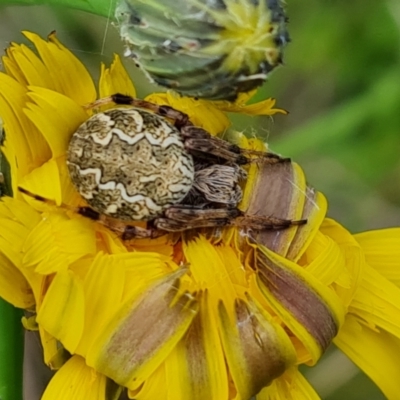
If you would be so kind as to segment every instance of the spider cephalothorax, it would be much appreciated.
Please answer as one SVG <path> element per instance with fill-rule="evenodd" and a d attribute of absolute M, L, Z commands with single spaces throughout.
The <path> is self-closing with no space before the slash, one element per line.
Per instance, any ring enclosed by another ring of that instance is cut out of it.
<path fill-rule="evenodd" d="M 277 229 L 306 222 L 248 216 L 237 208 L 242 198 L 241 181 L 246 178 L 246 172 L 241 166 L 254 160 L 273 163 L 286 161 L 275 154 L 245 150 L 211 135 L 203 129 L 192 125 L 187 115 L 167 106 L 161 106 L 127 96 L 117 94 L 90 104 L 87 108 L 93 108 L 110 103 L 128 106 L 115 108 L 95 114 L 80 126 L 71 138 L 68 151 L 67 162 L 72 182 L 90 207 L 79 207 L 76 212 L 98 221 L 121 233 L 124 240 L 136 237 L 154 237 L 165 233 L 204 227 L 237 226 L 248 225 L 257 229 Z M 128 221 L 149 221 L 146 229 L 127 224 Z M 33 195 L 21 187 L 22 192 Z M 44 200 L 39 196 L 32 195 L 37 199 Z"/>

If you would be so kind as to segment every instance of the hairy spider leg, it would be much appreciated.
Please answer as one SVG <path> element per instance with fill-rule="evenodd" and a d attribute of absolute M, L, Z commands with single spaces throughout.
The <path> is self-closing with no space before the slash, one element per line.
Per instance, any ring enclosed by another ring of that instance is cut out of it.
<path fill-rule="evenodd" d="M 122 105 L 128 105 L 134 107 L 146 109 L 151 111 L 156 114 L 167 118 L 172 120 L 175 126 L 179 129 L 183 126 L 191 125 L 188 115 L 173 108 L 169 106 L 163 105 L 159 105 L 140 99 L 135 98 L 130 96 L 117 93 L 107 97 L 103 98 L 86 105 L 84 109 L 90 109 L 97 108 L 102 106 L 111 104 Z"/>
<path fill-rule="evenodd" d="M 165 232 L 157 232 L 153 229 L 147 229 L 132 225 L 129 225 L 121 221 L 99 213 L 90 207 L 84 206 L 73 207 L 63 203 L 61 205 L 57 205 L 55 201 L 33 193 L 22 187 L 18 187 L 18 190 L 22 193 L 34 199 L 50 205 L 70 211 L 97 222 L 105 226 L 120 236 L 124 240 L 135 238 L 153 238 L 165 234 Z"/>
<path fill-rule="evenodd" d="M 248 215 L 244 212 L 236 208 L 204 209 L 191 209 L 186 206 L 177 205 L 169 207 L 164 213 L 166 218 L 157 218 L 154 225 L 159 229 L 170 231 L 181 231 L 195 228 L 216 227 L 228 226 L 245 227 L 260 230 L 276 230 L 285 229 L 291 226 L 297 226 L 307 224 L 307 219 L 295 220 L 290 220 L 273 217 L 257 216 Z"/>
<path fill-rule="evenodd" d="M 186 148 L 190 151 L 198 152 L 202 152 L 206 155 L 211 154 L 219 158 L 222 158 L 229 162 L 235 163 L 241 165 L 248 164 L 252 162 L 265 162 L 269 164 L 272 164 L 284 162 L 289 162 L 290 158 L 283 158 L 274 153 L 247 149 L 244 149 L 237 145 L 228 142 L 218 137 L 213 136 L 205 130 L 199 127 L 191 125 L 188 125 L 181 128 L 181 134 L 186 139 L 185 144 Z"/>

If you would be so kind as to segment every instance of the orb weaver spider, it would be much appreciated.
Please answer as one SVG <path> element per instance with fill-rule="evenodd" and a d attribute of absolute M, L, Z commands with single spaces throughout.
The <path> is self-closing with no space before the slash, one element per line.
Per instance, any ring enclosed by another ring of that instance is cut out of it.
<path fill-rule="evenodd" d="M 82 124 L 72 136 L 69 145 L 67 162 L 72 182 L 89 206 L 73 208 L 75 212 L 100 223 L 119 233 L 124 241 L 136 238 L 154 238 L 170 232 L 178 232 L 199 228 L 209 228 L 233 226 L 248 227 L 259 230 L 268 229 L 281 229 L 306 223 L 306 220 L 290 220 L 271 217 L 251 216 L 240 210 L 238 205 L 242 198 L 240 183 L 247 175 L 242 166 L 252 162 L 280 163 L 289 161 L 273 153 L 247 150 L 213 136 L 203 129 L 192 124 L 186 114 L 166 105 L 159 105 L 121 94 L 115 94 L 86 105 L 87 110 L 113 103 L 122 106 L 95 114 Z M 40 201 L 54 203 L 19 186 L 21 192 Z M 147 221 L 147 228 L 130 225 L 135 221 Z"/>

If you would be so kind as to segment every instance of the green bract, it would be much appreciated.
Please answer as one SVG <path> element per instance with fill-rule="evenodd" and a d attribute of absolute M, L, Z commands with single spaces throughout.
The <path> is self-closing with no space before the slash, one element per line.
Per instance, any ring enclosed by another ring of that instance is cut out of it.
<path fill-rule="evenodd" d="M 173 89 L 184 95 L 212 99 L 234 100 L 239 92 L 247 92 L 261 85 L 267 77 L 268 73 L 282 62 L 282 49 L 288 41 L 288 34 L 286 30 L 286 19 L 280 0 L 163 0 L 120 0 L 116 13 L 121 35 L 127 46 L 127 56 L 133 58 L 152 80 L 162 86 Z"/>

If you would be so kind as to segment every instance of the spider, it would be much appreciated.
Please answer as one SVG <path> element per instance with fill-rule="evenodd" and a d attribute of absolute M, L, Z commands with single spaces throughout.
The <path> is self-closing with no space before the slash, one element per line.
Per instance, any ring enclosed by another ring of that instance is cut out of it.
<path fill-rule="evenodd" d="M 303 224 L 306 220 L 295 221 L 270 217 L 259 217 L 248 215 L 239 209 L 238 205 L 242 198 L 240 182 L 246 178 L 246 172 L 241 166 L 255 161 L 271 163 L 288 161 L 272 153 L 246 150 L 213 136 L 203 129 L 192 124 L 187 115 L 171 107 L 152 103 L 121 94 L 115 94 L 87 105 L 86 109 L 94 109 L 107 104 L 114 104 L 120 106 L 93 115 L 79 127 L 70 140 L 67 158 L 67 162 L 72 182 L 89 206 L 73 208 L 75 212 L 103 224 L 121 235 L 123 240 L 138 238 L 154 238 L 170 232 L 178 232 L 197 228 L 237 226 L 259 229 L 280 229 Z M 41 201 L 54 203 L 19 186 L 21 192 Z M 147 221 L 147 228 L 131 225 L 135 221 Z"/>

